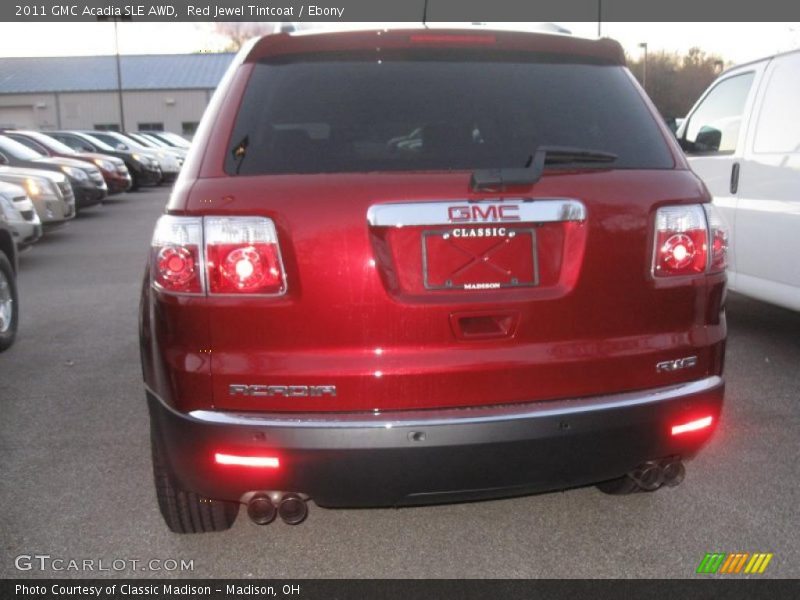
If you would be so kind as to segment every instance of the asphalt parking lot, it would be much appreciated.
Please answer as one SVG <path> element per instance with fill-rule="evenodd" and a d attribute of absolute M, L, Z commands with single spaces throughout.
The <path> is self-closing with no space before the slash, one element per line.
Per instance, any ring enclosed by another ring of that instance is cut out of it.
<path fill-rule="evenodd" d="M 263 528 L 252 524 L 242 510 L 234 528 L 225 533 L 190 536 L 171 535 L 160 518 L 151 480 L 147 416 L 140 374 L 137 334 L 138 290 L 152 226 L 162 209 L 168 194 L 163 188 L 115 197 L 44 239 L 21 257 L 20 285 L 22 318 L 17 344 L 0 358 L 0 577 L 84 576 L 116 574 L 15 569 L 15 556 L 45 554 L 69 560 L 193 559 L 194 569 L 172 575 L 199 577 L 659 577 L 691 577 L 706 552 L 770 552 L 775 555 L 763 577 L 800 577 L 800 337 L 800 315 L 734 295 L 730 298 L 726 406 L 719 431 L 705 451 L 687 466 L 687 478 L 681 486 L 648 494 L 611 498 L 592 488 L 497 501 L 405 509 L 327 510 L 312 506 L 308 520 L 296 528 L 277 522 Z M 162 576 L 166 573 L 124 570 L 117 575 Z"/>

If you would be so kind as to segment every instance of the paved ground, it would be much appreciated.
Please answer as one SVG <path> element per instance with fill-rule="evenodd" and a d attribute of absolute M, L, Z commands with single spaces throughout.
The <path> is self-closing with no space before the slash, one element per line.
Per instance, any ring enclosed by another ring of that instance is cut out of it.
<path fill-rule="evenodd" d="M 294 528 L 278 523 L 260 529 L 242 516 L 230 532 L 201 536 L 176 536 L 167 531 L 158 512 L 151 481 L 146 411 L 140 379 L 136 327 L 139 282 L 152 226 L 166 200 L 167 192 L 152 190 L 120 197 L 53 233 L 21 258 L 21 287 L 23 314 L 18 344 L 0 358 L 0 576 L 81 575 L 74 572 L 16 571 L 13 560 L 20 554 L 44 554 L 67 559 L 194 559 L 193 576 L 333 577 L 690 577 L 706 551 L 759 551 L 775 553 L 766 575 L 800 577 L 800 462 L 800 315 L 734 296 L 729 304 L 728 394 L 723 426 L 705 452 L 688 466 L 687 480 L 679 488 L 621 498 L 606 496 L 592 488 L 515 499 L 446 506 L 392 510 L 324 510 L 313 506 L 307 523 Z"/>

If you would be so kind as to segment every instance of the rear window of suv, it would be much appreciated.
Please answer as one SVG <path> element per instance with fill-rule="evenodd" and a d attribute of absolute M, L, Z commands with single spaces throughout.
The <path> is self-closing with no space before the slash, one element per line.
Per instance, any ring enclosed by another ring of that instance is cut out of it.
<path fill-rule="evenodd" d="M 675 164 L 654 119 L 622 66 L 572 63 L 563 58 L 532 55 L 485 59 L 458 53 L 409 56 L 408 51 L 399 57 L 381 56 L 312 57 L 257 62 L 242 100 L 226 157 L 225 171 L 231 175 L 438 170 L 466 170 L 525 166 L 537 147 L 544 145 L 576 147 L 617 154 L 614 169 L 669 169 Z"/>

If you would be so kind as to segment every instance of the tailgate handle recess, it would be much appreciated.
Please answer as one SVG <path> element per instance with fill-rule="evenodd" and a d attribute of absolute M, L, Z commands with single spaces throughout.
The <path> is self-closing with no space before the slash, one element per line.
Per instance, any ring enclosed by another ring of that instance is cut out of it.
<path fill-rule="evenodd" d="M 450 322 L 454 335 L 460 340 L 477 340 L 509 338 L 515 334 L 519 320 L 519 313 L 515 311 L 506 311 L 504 312 L 486 312 L 454 313 L 450 315 Z"/>

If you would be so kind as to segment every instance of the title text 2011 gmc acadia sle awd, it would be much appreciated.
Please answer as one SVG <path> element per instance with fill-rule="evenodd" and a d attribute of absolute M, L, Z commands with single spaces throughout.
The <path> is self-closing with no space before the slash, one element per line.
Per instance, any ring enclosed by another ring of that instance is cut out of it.
<path fill-rule="evenodd" d="M 180 533 L 228 529 L 243 503 L 254 522 L 302 522 L 310 500 L 324 507 L 420 504 L 506 496 L 597 483 L 604 492 L 624 493 L 680 483 L 684 460 L 699 449 L 717 425 L 723 398 L 726 232 L 658 113 L 627 70 L 619 44 L 543 34 L 463 30 L 374 31 L 270 35 L 242 49 L 212 98 L 168 206 L 156 227 L 143 287 L 140 319 L 142 362 L 151 419 L 153 461 L 159 506 L 170 529 Z"/>

